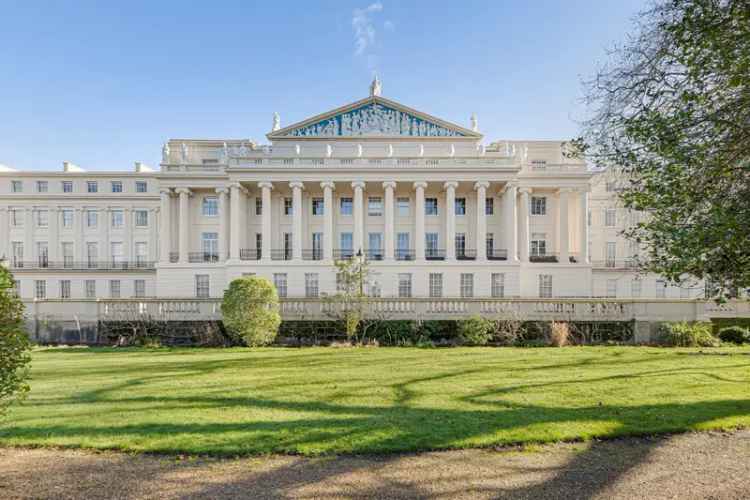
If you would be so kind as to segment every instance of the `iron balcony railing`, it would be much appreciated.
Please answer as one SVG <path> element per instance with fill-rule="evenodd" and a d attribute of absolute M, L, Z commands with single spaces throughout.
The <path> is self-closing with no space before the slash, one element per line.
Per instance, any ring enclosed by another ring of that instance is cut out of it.
<path fill-rule="evenodd" d="M 323 252 L 322 248 L 315 248 L 311 249 L 302 249 L 302 256 L 303 260 L 311 260 L 316 261 L 323 260 Z"/>
<path fill-rule="evenodd" d="M 169 262 L 172 263 L 177 263 L 179 260 L 179 252 L 170 252 L 169 255 Z"/>
<path fill-rule="evenodd" d="M 284 249 L 271 249 L 271 260 L 292 260 L 292 253 L 293 253 L 291 248 Z"/>
<path fill-rule="evenodd" d="M 593 260 L 591 263 L 592 267 L 599 268 L 624 269 L 634 269 L 638 266 L 638 262 L 634 259 L 606 259 L 602 260 Z"/>
<path fill-rule="evenodd" d="M 244 249 L 240 249 L 240 260 L 260 260 L 262 255 L 261 250 L 256 248 L 246 248 Z"/>
<path fill-rule="evenodd" d="M 477 256 L 477 251 L 473 249 L 460 248 L 456 248 L 456 260 L 475 260 Z"/>
<path fill-rule="evenodd" d="M 339 260 L 348 260 L 354 258 L 355 252 L 351 249 L 334 249 L 333 254 L 334 259 Z"/>
<path fill-rule="evenodd" d="M 69 260 L 59 261 L 38 260 L 34 261 L 11 261 L 11 268 L 15 270 L 38 270 L 42 269 L 61 270 L 115 270 L 119 271 L 134 270 L 155 270 L 155 262 L 142 260 L 130 261 L 122 261 L 118 260 L 106 261 L 91 260 L 82 262 Z"/>
<path fill-rule="evenodd" d="M 507 249 L 498 249 L 492 248 L 494 249 L 487 249 L 487 260 L 508 260 L 508 253 Z"/>
<path fill-rule="evenodd" d="M 366 250 L 366 256 L 368 260 L 380 261 L 384 259 L 384 250 L 382 249 L 370 249 Z"/>
<path fill-rule="evenodd" d="M 219 261 L 219 256 L 217 253 L 207 252 L 188 252 L 188 262 L 193 263 L 215 263 Z"/>
<path fill-rule="evenodd" d="M 427 248 L 425 251 L 425 260 L 445 260 L 446 255 L 444 249 L 432 248 Z"/>
<path fill-rule="evenodd" d="M 395 249 L 395 256 L 396 260 L 407 261 L 411 261 L 415 259 L 415 251 L 412 249 Z"/>

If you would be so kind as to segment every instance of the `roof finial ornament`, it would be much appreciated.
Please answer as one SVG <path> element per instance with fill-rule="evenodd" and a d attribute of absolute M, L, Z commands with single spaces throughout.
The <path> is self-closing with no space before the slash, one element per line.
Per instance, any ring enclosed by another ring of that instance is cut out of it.
<path fill-rule="evenodd" d="M 280 116 L 278 112 L 274 112 L 273 117 L 272 133 L 274 131 L 278 131 L 281 127 L 280 122 Z"/>
<path fill-rule="evenodd" d="M 372 82 L 370 86 L 370 95 L 373 96 L 381 96 L 382 90 L 382 84 L 378 77 L 376 73 Z"/>
<path fill-rule="evenodd" d="M 472 113 L 471 118 L 470 116 L 471 129 L 474 133 L 479 131 L 477 117 L 475 113 Z"/>

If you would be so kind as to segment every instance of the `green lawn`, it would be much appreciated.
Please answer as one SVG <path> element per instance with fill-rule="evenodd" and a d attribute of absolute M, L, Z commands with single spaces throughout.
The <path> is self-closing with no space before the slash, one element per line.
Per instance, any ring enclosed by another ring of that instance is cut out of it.
<path fill-rule="evenodd" d="M 69 446 L 136 451 L 225 455 L 276 452 L 311 454 L 350 452 L 383 452 L 484 446 L 511 443 L 542 442 L 635 434 L 750 426 L 750 350 L 734 348 L 708 349 L 713 355 L 692 355 L 696 350 L 631 347 L 578 347 L 557 349 L 477 348 L 427 349 L 406 348 L 206 349 L 48 349 L 34 351 L 32 391 L 25 405 L 13 409 L 0 431 L 0 444 Z"/>

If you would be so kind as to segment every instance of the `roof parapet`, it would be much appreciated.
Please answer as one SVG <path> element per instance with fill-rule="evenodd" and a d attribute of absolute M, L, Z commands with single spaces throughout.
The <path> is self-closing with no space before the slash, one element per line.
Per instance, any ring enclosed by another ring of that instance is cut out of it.
<path fill-rule="evenodd" d="M 82 168 L 70 162 L 64 160 L 63 165 L 63 172 L 84 172 L 86 171 Z"/>
<path fill-rule="evenodd" d="M 135 163 L 134 161 L 135 171 L 137 173 L 145 173 L 154 172 L 154 169 L 143 163 L 138 161 L 136 161 Z"/>

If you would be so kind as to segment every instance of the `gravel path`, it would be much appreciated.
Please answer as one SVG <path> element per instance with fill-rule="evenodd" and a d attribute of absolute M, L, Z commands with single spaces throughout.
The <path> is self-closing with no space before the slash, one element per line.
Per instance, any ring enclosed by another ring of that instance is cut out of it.
<path fill-rule="evenodd" d="M 391 498 L 634 499 L 750 499 L 750 429 L 729 433 L 693 433 L 661 438 L 628 439 L 580 444 L 561 444 L 539 447 L 532 450 L 470 450 L 382 456 L 344 456 L 317 458 L 285 456 L 256 457 L 228 460 L 139 455 L 77 450 L 0 448 L 0 494 L 1 498 L 121 498 L 125 499 L 162 498 L 168 499 L 185 498 L 227 499 L 232 498 Z"/>

